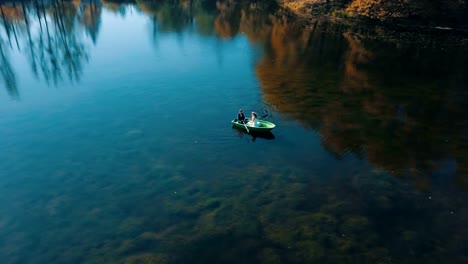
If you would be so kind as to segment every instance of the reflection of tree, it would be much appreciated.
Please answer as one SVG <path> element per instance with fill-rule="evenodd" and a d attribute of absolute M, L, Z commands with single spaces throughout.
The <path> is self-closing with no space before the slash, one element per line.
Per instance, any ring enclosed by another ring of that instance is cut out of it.
<path fill-rule="evenodd" d="M 8 58 L 4 51 L 4 43 L 0 43 L 0 69 L 1 75 L 4 81 L 4 84 L 6 88 L 8 93 L 12 98 L 16 98 L 20 95 L 18 93 L 17 86 L 16 77 Z"/>
<path fill-rule="evenodd" d="M 68 3 L 61 1 L 55 1 L 48 9 L 49 16 L 47 16 L 44 10 L 44 6 L 42 3 L 42 15 L 38 18 L 40 26 L 40 30 L 35 42 L 36 43 L 34 52 L 40 59 L 40 67 L 43 77 L 48 82 L 52 81 L 55 85 L 63 79 L 63 74 L 66 74 L 69 80 L 74 81 L 78 81 L 81 75 L 83 64 L 87 59 L 87 55 L 85 51 L 84 45 L 81 41 L 80 36 L 77 35 L 77 29 L 74 25 L 78 13 L 76 7 L 73 3 Z"/>
<path fill-rule="evenodd" d="M 216 1 L 216 7 L 219 13 L 214 22 L 214 25 L 217 35 L 223 38 L 230 38 L 241 32 L 247 35 L 252 42 L 262 41 L 267 39 L 267 35 L 270 30 L 270 24 L 271 14 L 275 11 L 277 7 L 274 2 L 272 3 L 267 2 L 261 3 L 242 2 L 238 3 L 234 1 L 227 0 L 227 1 Z"/>
<path fill-rule="evenodd" d="M 463 58 L 453 54 L 427 49 L 422 49 L 415 46 L 409 46 L 396 49 L 392 48 L 382 49 L 390 54 L 371 52 L 380 57 L 372 58 L 366 64 L 354 59 L 356 65 L 360 65 L 361 72 L 368 77 L 361 83 L 361 87 L 373 82 L 374 84 L 369 86 L 373 91 L 353 93 L 352 99 L 361 103 L 356 107 L 361 109 L 360 117 L 354 115 L 354 123 L 360 127 L 361 134 L 359 138 L 363 141 L 369 159 L 373 164 L 399 174 L 409 174 L 415 177 L 419 184 L 423 185 L 421 174 L 428 175 L 436 168 L 440 160 L 449 159 L 455 159 L 461 165 L 465 155 L 452 150 L 452 143 L 456 146 L 464 140 L 460 137 L 466 129 L 466 111 L 462 106 L 466 98 L 456 82 L 463 80 Z M 459 169 L 458 176 L 464 177 L 463 171 Z M 454 95 L 462 95 L 456 99 Z M 366 47 L 363 42 L 361 47 Z M 348 40 L 351 44 L 354 40 Z"/>
<path fill-rule="evenodd" d="M 191 1 L 176 1 L 167 0 L 163 1 L 149 0 L 136 0 L 137 4 L 142 11 L 153 18 L 153 25 L 155 30 L 180 32 L 186 28 L 192 21 L 192 5 Z"/>
<path fill-rule="evenodd" d="M 252 4 L 244 2 L 238 3 L 231 1 L 204 1 L 182 0 L 167 0 L 163 1 L 147 0 L 136 0 L 137 4 L 142 11 L 153 18 L 154 30 L 154 35 L 158 31 L 173 31 L 180 32 L 196 21 L 197 28 L 200 34 L 207 35 L 215 33 L 222 38 L 231 38 L 241 31 L 249 35 L 253 38 L 262 39 L 262 32 L 265 32 L 265 27 L 268 23 L 270 13 L 264 11 L 275 8 L 275 5 L 267 4 Z"/>
<path fill-rule="evenodd" d="M 317 128 L 320 122 L 319 118 L 324 103 L 324 99 L 313 101 L 312 96 L 322 96 L 339 97 L 338 93 L 320 94 L 325 88 L 317 82 L 320 78 L 327 77 L 327 86 L 338 84 L 341 78 L 332 71 L 325 72 L 325 69 L 330 67 L 340 59 L 340 55 L 343 51 L 344 41 L 337 36 L 326 34 L 329 25 L 325 23 L 317 24 L 312 31 L 304 31 L 299 27 L 289 22 L 284 18 L 272 20 L 272 26 L 265 49 L 266 54 L 257 66 L 256 71 L 263 89 L 265 99 L 273 105 L 278 111 L 299 121 L 306 126 Z M 305 111 L 297 111 L 302 108 Z"/>
<path fill-rule="evenodd" d="M 101 0 L 102 5 L 107 9 L 115 13 L 118 13 L 124 16 L 126 12 L 125 6 L 123 5 L 135 3 L 133 2 L 135 1 L 123 0 Z"/>
<path fill-rule="evenodd" d="M 99 29 L 101 7 L 94 0 L 90 0 L 88 3 L 72 2 L 57 0 L 47 2 L 41 1 L 22 2 L 0 5 L 0 9 L 2 16 L 2 25 L 8 39 L 10 49 L 16 47 L 19 51 L 22 46 L 26 47 L 23 52 L 27 58 L 36 77 L 42 77 L 49 83 L 57 84 L 65 78 L 73 82 L 79 80 L 83 69 L 83 63 L 87 61 L 88 56 L 79 30 L 81 26 L 85 28 L 93 42 L 95 43 Z M 16 83 L 11 77 L 15 75 L 9 66 L 2 68 L 2 74 L 11 78 L 5 78 L 8 82 L 7 89 L 11 89 Z M 6 61 L 7 47 L 2 40 L 2 65 L 9 65 Z"/>
<path fill-rule="evenodd" d="M 83 15 L 81 18 L 83 24 L 87 32 L 91 38 L 94 44 L 96 44 L 97 36 L 99 31 L 101 20 L 100 22 L 101 14 L 101 10 L 102 10 L 100 1 L 96 0 L 88 0 L 88 2 L 83 3 Z"/>
<path fill-rule="evenodd" d="M 214 21 L 216 17 L 216 7 L 213 1 L 196 1 L 193 5 L 193 14 L 197 24 L 198 32 L 203 35 L 209 35 L 213 34 L 214 30 Z"/>
<path fill-rule="evenodd" d="M 454 159 L 458 165 L 458 177 L 466 177 L 464 166 L 466 147 L 459 145 L 466 140 L 463 136 L 466 131 L 466 110 L 462 106 L 466 96 L 461 88 L 466 81 L 463 72 L 463 62 L 466 57 L 462 51 L 456 51 L 452 54 L 412 46 L 396 48 L 389 46 L 373 48 L 374 43 L 365 41 L 365 34 L 349 31 L 342 34 L 322 34 L 329 31 L 324 24 L 316 24 L 322 33 L 296 31 L 282 21 L 273 21 L 266 57 L 257 65 L 257 71 L 266 99 L 283 114 L 294 118 L 306 126 L 317 129 L 322 136 L 324 146 L 339 157 L 351 153 L 359 155 L 366 154 L 370 162 L 377 166 L 397 174 L 411 175 L 420 186 L 427 186 L 428 177 L 436 168 L 441 160 Z M 335 27 L 334 32 L 344 32 Z"/>
<path fill-rule="evenodd" d="M 454 145 L 465 140 L 454 134 L 455 129 L 447 120 L 460 123 L 464 115 L 461 107 L 455 108 L 447 106 L 461 105 L 463 101 L 451 103 L 456 97 L 446 97 L 445 92 L 464 95 L 459 89 L 465 81 L 462 73 L 463 65 L 461 58 L 452 64 L 439 52 L 437 56 L 431 55 L 433 51 L 412 46 L 396 48 L 389 45 L 381 47 L 365 39 L 374 34 L 361 29 L 355 31 L 327 21 L 316 21 L 309 30 L 304 30 L 285 14 L 269 15 L 254 5 L 236 4 L 229 1 L 216 1 L 218 13 L 213 22 L 217 36 L 229 38 L 242 31 L 252 43 L 262 43 L 266 54 L 256 68 L 266 100 L 280 112 L 297 120 L 305 126 L 317 129 L 322 136 L 324 147 L 338 157 L 352 153 L 360 157 L 364 155 L 377 167 L 381 167 L 398 175 L 403 174 L 412 176 L 420 187 L 427 186 L 428 174 L 435 170 L 439 161 L 448 157 L 454 157 L 458 165 L 458 183 L 467 173 L 463 166 L 465 148 Z M 444 137 L 457 138 L 451 147 L 443 146 Z M 452 83 L 458 78 L 457 84 L 450 87 L 440 87 L 446 83 Z M 444 111 L 441 119 L 434 109 Z M 195 9 L 194 14 L 201 12 Z"/>
<path fill-rule="evenodd" d="M 240 32 L 243 32 L 249 39 L 252 43 L 263 42 L 268 38 L 268 35 L 271 30 L 270 15 L 261 10 L 254 10 L 248 9 L 242 9 L 241 12 L 240 23 L 239 28 Z"/>
<path fill-rule="evenodd" d="M 372 54 L 367 50 L 362 47 L 360 40 L 355 39 L 351 37 L 349 33 L 344 33 L 344 37 L 349 46 L 347 54 L 344 60 L 345 61 L 344 68 L 344 75 L 343 82 L 341 86 L 345 92 L 353 92 L 353 90 L 349 91 L 346 89 L 360 89 L 372 88 L 372 84 L 367 83 L 369 82 L 367 74 L 359 69 L 359 66 L 368 64 L 372 59 Z"/>
<path fill-rule="evenodd" d="M 22 9 L 14 4 L 11 6 L 6 6 L 0 5 L 0 13 L 2 21 L 3 28 L 6 34 L 8 41 L 9 47 L 12 48 L 13 46 L 13 42 L 16 43 L 16 47 L 19 49 L 18 35 L 17 32 L 18 25 L 23 17 L 23 9 Z M 1 75 L 4 81 L 8 94 L 13 98 L 17 98 L 19 95 L 17 88 L 17 84 L 16 77 L 11 64 L 8 57 L 8 48 L 5 41 L 3 39 L 1 34 L 0 37 L 0 69 Z"/>
<path fill-rule="evenodd" d="M 215 29 L 217 34 L 222 38 L 230 38 L 238 34 L 239 30 L 240 20 L 240 16 L 241 6 L 237 4 L 233 1 L 217 1 L 216 6 L 220 13 L 215 20 Z"/>

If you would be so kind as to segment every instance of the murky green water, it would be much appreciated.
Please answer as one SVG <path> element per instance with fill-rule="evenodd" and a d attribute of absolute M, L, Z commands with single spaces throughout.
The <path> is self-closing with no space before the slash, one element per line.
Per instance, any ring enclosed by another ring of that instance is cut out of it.
<path fill-rule="evenodd" d="M 282 14 L 273 15 L 271 6 L 225 2 L 186 2 L 142 1 L 121 3 L 106 1 L 35 1 L 3 4 L 0 15 L 0 263 L 466 263 L 468 259 L 468 205 L 468 137 L 467 48 L 456 41 L 464 38 L 445 32 L 418 34 L 319 21 L 304 29 Z M 239 108 L 258 112 L 261 117 L 277 124 L 272 134 L 251 136 L 230 126 Z"/>

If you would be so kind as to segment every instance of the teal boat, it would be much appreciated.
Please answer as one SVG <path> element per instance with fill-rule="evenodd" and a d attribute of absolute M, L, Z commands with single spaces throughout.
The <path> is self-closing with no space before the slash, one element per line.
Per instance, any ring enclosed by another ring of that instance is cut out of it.
<path fill-rule="evenodd" d="M 257 120 L 260 125 L 261 126 L 256 127 L 250 126 L 247 124 L 240 123 L 237 119 L 235 119 L 230 122 L 234 125 L 233 126 L 247 130 L 247 132 L 253 131 L 258 132 L 268 132 L 272 130 L 276 125 L 270 122 L 263 120 L 257 119 Z"/>

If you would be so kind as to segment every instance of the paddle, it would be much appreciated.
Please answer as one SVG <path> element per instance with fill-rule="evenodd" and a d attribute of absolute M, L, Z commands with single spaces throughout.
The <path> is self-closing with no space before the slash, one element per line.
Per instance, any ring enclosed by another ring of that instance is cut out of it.
<path fill-rule="evenodd" d="M 243 122 L 244 125 L 248 133 L 249 133 L 249 131 L 245 123 Z"/>

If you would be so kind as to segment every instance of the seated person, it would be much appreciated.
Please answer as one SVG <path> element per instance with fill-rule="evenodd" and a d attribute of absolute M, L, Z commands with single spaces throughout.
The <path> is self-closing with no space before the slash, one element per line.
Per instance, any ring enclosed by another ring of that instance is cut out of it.
<path fill-rule="evenodd" d="M 248 123 L 249 126 L 255 127 L 259 127 L 260 125 L 260 124 L 257 120 L 257 114 L 254 112 L 252 112 L 252 116 L 250 121 Z"/>
<path fill-rule="evenodd" d="M 240 123 L 244 124 L 248 121 L 245 118 L 245 116 L 242 109 L 240 109 L 238 114 L 237 117 L 237 121 Z"/>

